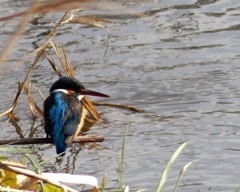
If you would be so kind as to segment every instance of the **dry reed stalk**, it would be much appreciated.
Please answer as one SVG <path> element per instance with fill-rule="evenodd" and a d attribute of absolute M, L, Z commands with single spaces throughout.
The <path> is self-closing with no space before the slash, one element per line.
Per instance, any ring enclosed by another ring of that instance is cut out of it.
<path fill-rule="evenodd" d="M 35 87 L 37 86 L 32 86 L 33 88 L 37 90 L 39 94 L 43 101 L 45 100 L 45 99 L 39 88 Z"/>
<path fill-rule="evenodd" d="M 34 3 L 28 10 L 13 14 L 9 16 L 1 17 L 0 16 L 0 21 L 5 21 L 10 20 L 14 18 L 24 17 L 28 12 L 31 12 L 32 15 L 40 13 L 55 12 L 65 11 L 75 9 L 96 9 L 96 5 L 94 6 L 90 4 L 98 1 L 94 0 L 80 0 L 82 1 L 76 0 L 61 0 L 59 1 L 40 2 Z"/>
<path fill-rule="evenodd" d="M 102 28 L 107 32 L 107 40 L 106 42 L 104 56 L 106 55 L 108 46 L 109 46 L 110 34 L 108 30 L 102 23 L 114 23 L 114 22 L 97 18 L 96 17 L 88 16 L 74 16 L 74 12 L 79 11 L 77 10 L 73 10 L 69 12 L 70 14 L 71 15 L 67 14 L 66 17 L 66 19 L 61 23 L 75 23 L 84 24 L 89 26 L 93 26 L 97 27 Z M 68 19 L 67 17 L 68 15 Z"/>
<path fill-rule="evenodd" d="M 1 164 L 7 166 L 17 167 L 18 168 L 27 169 L 27 166 L 13 161 L 1 161 Z"/>
<path fill-rule="evenodd" d="M 27 89 L 24 85 L 24 88 L 27 95 L 29 105 L 30 109 L 31 112 L 34 118 L 37 118 L 38 117 L 35 112 L 34 110 L 36 110 L 43 118 L 44 114 L 44 113 L 42 109 L 37 105 L 32 96 L 30 93 L 30 85 L 31 85 L 30 81 L 28 81 L 30 83 L 28 83 L 29 85 Z"/>
<path fill-rule="evenodd" d="M 31 112 L 34 118 L 37 118 L 37 116 L 34 110 L 34 103 L 33 105 L 34 102 L 32 97 L 30 93 L 30 82 L 28 79 L 28 87 L 27 89 L 25 85 L 24 88 L 24 89 L 27 95 L 29 106 Z"/>
<path fill-rule="evenodd" d="M 20 37 L 24 30 L 24 29 L 28 23 L 31 18 L 32 14 L 32 10 L 35 5 L 35 2 L 32 7 L 29 8 L 23 16 L 20 23 L 19 24 L 17 28 L 17 30 L 15 30 L 7 44 L 1 53 L 0 58 L 0 66 L 6 59 L 10 53 L 16 43 Z"/>
<path fill-rule="evenodd" d="M 24 138 L 24 135 L 22 130 L 20 126 L 18 125 L 16 120 L 10 119 L 10 121 L 13 126 L 16 130 L 16 132 L 19 136 L 20 138 Z"/>
<path fill-rule="evenodd" d="M 49 180 L 49 179 L 42 176 L 38 174 L 24 168 L 17 167 L 12 165 L 6 164 L 5 161 L 0 161 L 0 169 L 2 169 L 19 174 L 20 174 L 33 178 L 43 181 L 44 183 L 48 183 L 55 186 L 60 188 L 64 190 L 65 191 L 72 192 L 76 192 L 78 191 L 74 189 L 60 183 L 60 182 Z"/>
<path fill-rule="evenodd" d="M 58 23 L 51 31 L 48 37 L 43 45 L 39 48 L 33 52 L 31 53 L 37 53 L 37 55 L 33 63 L 26 76 L 25 77 L 24 81 L 20 84 L 18 91 L 14 100 L 12 107 L 7 110 L 4 112 L 0 114 L 0 117 L 4 115 L 8 114 L 11 119 L 16 120 L 17 120 L 13 113 L 18 101 L 18 99 L 23 89 L 26 82 L 34 68 L 38 62 L 39 60 L 42 56 L 44 52 L 44 51 L 47 47 L 49 45 L 50 39 L 54 34 L 55 33 L 57 28 L 59 27 L 61 23 L 63 18 L 64 18 L 66 14 L 64 14 L 64 15 Z M 0 60 L 1 62 L 1 58 Z"/>
<path fill-rule="evenodd" d="M 12 107 L 1 114 L 0 113 L 0 117 L 6 114 L 9 114 L 10 119 L 17 120 L 17 119 L 14 115 L 14 110 L 17 105 L 19 97 L 21 93 L 25 86 L 25 84 L 33 70 L 33 69 L 37 64 L 41 56 L 45 55 L 47 59 L 58 76 L 60 77 L 62 76 L 60 72 L 53 61 L 47 57 L 45 53 L 45 49 L 50 45 L 52 46 L 66 74 L 71 77 L 74 77 L 73 69 L 72 68 L 70 62 L 63 45 L 62 46 L 62 52 L 58 47 L 56 42 L 52 43 L 51 39 L 55 34 L 56 30 L 63 24 L 68 23 L 78 23 L 95 26 L 103 28 L 107 31 L 109 41 L 109 32 L 101 23 L 111 22 L 105 20 L 96 18 L 83 16 L 83 17 L 73 15 L 74 10 L 72 11 L 67 11 L 61 19 L 57 24 L 51 31 L 49 35 L 44 44 L 24 58 L 19 62 L 13 65 L 14 66 L 27 59 L 37 53 L 37 55 L 23 82 L 19 84 L 19 88 L 13 103 Z M 99 9 L 104 8 L 104 6 L 100 8 L 98 4 L 90 4 L 95 1 L 87 0 L 79 2 L 78 0 L 69 0 L 67 1 L 62 1 L 46 3 L 36 1 L 31 8 L 24 12 L 22 14 L 23 17 L 19 26 L 16 31 L 22 31 L 27 22 L 31 16 L 31 15 L 42 12 L 55 11 L 60 11 L 68 9 L 84 8 L 89 9 L 95 9 L 97 6 Z M 96 109 L 91 101 L 85 96 L 83 99 L 84 106 L 87 110 L 90 115 L 86 119 L 87 122 L 94 123 L 101 117 L 99 113 Z M 34 118 L 38 117 L 35 112 L 36 109 L 42 117 L 43 116 L 43 112 L 40 107 L 38 107 L 36 103 L 32 97 L 30 93 L 30 87 L 26 89 L 29 104 L 31 112 Z M 131 106 L 128 106 L 117 104 L 102 103 L 94 102 L 95 105 L 102 105 L 115 107 L 119 107 L 135 111 L 136 112 L 144 112 L 144 111 Z M 0 64 L 4 59 L 8 54 L 8 50 L 0 59 Z M 16 33 L 14 38 L 16 43 L 16 39 L 20 37 L 21 33 Z M 7 50 L 14 45 L 14 41 L 10 41 Z M 21 16 L 21 14 L 16 14 L 10 17 L 4 19 L 10 19 L 16 16 Z M 107 50 L 108 43 L 107 41 L 106 50 Z M 108 9 L 110 8 L 105 5 Z"/>
<path fill-rule="evenodd" d="M 121 104 L 110 103 L 100 102 L 92 101 L 92 104 L 95 105 L 99 105 L 112 107 L 116 107 L 125 109 L 140 113 L 144 113 L 145 111 L 141 109 L 131 106 L 129 106 Z"/>
<path fill-rule="evenodd" d="M 48 57 L 46 53 L 44 53 L 44 55 L 49 62 L 52 68 L 56 73 L 59 77 L 62 77 L 61 73 L 53 61 L 54 60 L 52 60 Z"/>
<path fill-rule="evenodd" d="M 124 13 L 130 14 L 137 17 L 147 17 L 147 15 L 141 13 L 135 10 L 127 8 L 126 6 L 123 6 L 119 4 L 117 6 L 116 2 L 114 5 L 104 0 L 80 0 L 82 1 L 76 0 L 60 0 L 58 1 L 52 1 L 40 2 L 36 3 L 29 9 L 28 10 L 13 14 L 9 16 L 1 17 L 0 16 L 0 21 L 6 21 L 15 18 L 23 17 L 25 15 L 31 10 L 32 14 L 44 13 L 51 12 L 61 12 L 69 10 L 99 10 L 118 11 Z M 96 19 L 100 20 L 99 18 Z"/>

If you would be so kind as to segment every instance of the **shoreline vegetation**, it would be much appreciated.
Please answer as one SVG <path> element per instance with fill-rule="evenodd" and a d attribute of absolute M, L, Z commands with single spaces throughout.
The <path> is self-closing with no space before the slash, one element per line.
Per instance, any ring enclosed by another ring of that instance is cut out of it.
<path fill-rule="evenodd" d="M 82 24 L 102 28 L 108 33 L 108 39 L 106 40 L 105 55 L 106 53 L 110 36 L 108 31 L 104 24 L 114 22 L 94 17 L 79 16 L 74 13 L 80 10 L 91 10 L 104 9 L 113 11 L 116 10 L 126 10 L 126 7 L 118 6 L 109 6 L 106 1 L 76 0 L 62 0 L 60 1 L 35 1 L 27 10 L 0 18 L 0 22 L 7 22 L 15 18 L 19 18 L 20 20 L 10 39 L 0 55 L 0 68 L 10 55 L 13 48 L 17 44 L 28 24 L 34 15 L 41 13 L 63 12 L 63 16 L 48 35 L 43 44 L 24 57 L 20 59 L 9 68 L 1 72 L 0 75 L 11 72 L 13 66 L 17 66 L 25 62 L 33 59 L 32 64 L 22 82 L 19 82 L 15 98 L 11 107 L 5 111 L 1 112 L 0 117 L 8 115 L 10 120 L 16 123 L 20 120 L 15 116 L 14 111 L 18 104 L 19 97 L 25 92 L 27 96 L 30 111 L 34 119 L 43 117 L 43 112 L 41 108 L 35 101 L 30 92 L 33 87 L 38 93 L 44 102 L 44 98 L 40 90 L 31 84 L 31 76 L 34 72 L 35 67 L 39 64 L 40 59 L 45 58 L 59 77 L 63 76 L 60 69 L 61 67 L 67 76 L 74 77 L 74 72 L 63 44 L 56 42 L 54 38 L 57 32 L 61 30 L 61 26 L 68 23 L 77 24 Z M 0 190 L 9 192 L 26 191 L 43 191 L 47 192 L 54 191 L 63 191 L 76 192 L 77 190 L 61 183 L 69 177 L 72 178 L 72 183 L 90 185 L 94 187 L 90 190 L 94 192 L 106 190 L 107 177 L 103 176 L 102 184 L 99 189 L 96 177 L 89 176 L 85 176 L 57 173 L 42 173 L 40 169 L 43 164 L 51 160 L 59 157 L 55 156 L 43 162 L 35 162 L 26 149 L 26 153 L 23 157 L 21 163 L 13 161 L 2 156 L 0 163 L 1 177 L 1 183 Z M 147 113 L 143 110 L 137 108 L 133 106 L 111 103 L 103 103 L 91 101 L 86 97 L 84 97 L 84 104 L 89 114 L 85 120 L 88 131 L 92 125 L 102 118 L 95 106 L 117 107 L 125 110 L 129 110 L 138 113 L 142 113 L 150 118 L 156 118 L 163 119 L 166 117 L 160 117 Z M 17 151 L 22 151 L 22 148 L 14 149 L 8 145 L 22 144 L 33 144 L 52 143 L 45 138 L 20 138 L 22 139 L 4 140 L 0 140 L 0 151 L 10 152 L 14 150 Z M 185 142 L 175 152 L 167 165 L 156 190 L 158 192 L 162 191 L 172 164 L 183 149 L 189 142 Z M 123 186 L 122 175 L 124 167 L 124 159 L 125 143 L 127 136 L 127 127 L 123 139 L 122 152 L 119 175 L 119 188 L 109 190 L 112 191 L 121 191 L 128 192 L 130 186 Z M 80 135 L 73 141 L 78 143 L 87 142 L 102 142 L 105 138 L 100 135 Z M 176 190 L 182 176 L 187 169 L 195 160 L 186 165 L 180 173 L 179 178 L 174 191 Z M 132 10 L 127 10 L 131 14 L 140 18 L 145 16 Z M 58 62 L 60 66 L 57 65 L 48 49 L 54 51 L 54 56 L 58 57 Z M 27 159 L 29 162 L 30 166 L 25 166 Z M 15 157 L 13 155 L 11 159 Z"/>

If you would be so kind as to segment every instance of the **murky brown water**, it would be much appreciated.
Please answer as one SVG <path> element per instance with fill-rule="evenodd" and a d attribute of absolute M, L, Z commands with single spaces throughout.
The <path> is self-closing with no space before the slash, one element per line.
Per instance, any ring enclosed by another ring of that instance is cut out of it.
<path fill-rule="evenodd" d="M 125 6 L 150 16 L 150 19 L 139 18 L 123 13 L 117 14 L 112 11 L 85 12 L 85 14 L 94 14 L 104 19 L 110 19 L 117 23 L 106 25 L 110 33 L 110 40 L 107 53 L 104 57 L 107 34 L 103 29 L 78 25 L 64 25 L 55 39 L 65 45 L 75 72 L 75 76 L 83 82 L 86 87 L 112 95 L 109 100 L 100 100 L 131 105 L 145 110 L 152 115 L 166 117 L 163 120 L 124 110 L 102 107 L 98 108 L 110 122 L 102 126 L 95 126 L 89 133 L 96 133 L 102 135 L 107 139 L 96 148 L 88 145 L 78 153 L 69 149 L 62 163 L 50 162 L 43 167 L 43 171 L 58 171 L 79 174 L 90 174 L 97 177 L 100 182 L 104 174 L 108 175 L 107 188 L 116 187 L 117 183 L 123 135 L 126 126 L 130 122 L 126 145 L 123 181 L 133 189 L 144 189 L 154 192 L 168 160 L 176 148 L 184 141 L 194 142 L 187 146 L 174 164 L 164 191 L 172 191 L 182 166 L 195 159 L 200 159 L 185 174 L 178 191 L 235 191 L 240 185 L 239 179 L 240 137 L 239 127 L 240 99 L 239 85 L 240 79 L 240 2 L 236 0 L 227 1 L 223 0 L 187 1 L 169 1 L 165 0 L 160 2 L 156 1 L 145 1 L 129 3 L 125 3 Z M 44 42 L 48 31 L 54 26 L 62 14 L 38 15 L 34 24 L 29 25 L 22 39 L 9 60 L 1 69 L 3 70 Z M 30 61 L 25 64 L 16 67 L 0 77 L 1 101 L 0 107 L 1 111 L 10 107 L 15 95 L 18 81 L 22 81 L 32 61 Z M 40 88 L 47 97 L 50 85 L 58 78 L 44 59 L 31 77 L 33 84 Z M 19 124 L 24 131 L 23 135 L 28 137 L 32 123 L 31 116 L 27 109 L 26 98 L 22 97 L 16 112 L 17 116 L 21 117 Z M 38 161 L 44 160 L 54 155 L 55 149 L 50 145 L 31 146 L 35 151 L 32 155 Z M 30 1 L 22 3 L 15 1 L 3 1 L 0 10 L 5 15 L 24 9 Z M 7 42 L 9 35 L 15 28 L 17 21 L 12 19 L 10 23 L 0 23 L 1 28 L 0 32 L 1 48 Z M 14 128 L 5 117 L 0 120 L 1 137 L 19 138 Z M 45 136 L 38 120 L 33 126 L 37 130 L 35 136 Z M 38 102 L 42 102 L 39 97 Z"/>

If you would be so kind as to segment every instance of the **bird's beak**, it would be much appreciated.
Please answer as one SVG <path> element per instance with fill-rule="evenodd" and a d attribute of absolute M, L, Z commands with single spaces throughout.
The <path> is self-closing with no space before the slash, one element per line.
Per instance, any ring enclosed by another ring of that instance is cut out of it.
<path fill-rule="evenodd" d="M 87 89 L 85 89 L 81 91 L 81 94 L 84 95 L 94 96 L 103 97 L 111 97 L 107 95 L 99 92 L 94 91 Z"/>

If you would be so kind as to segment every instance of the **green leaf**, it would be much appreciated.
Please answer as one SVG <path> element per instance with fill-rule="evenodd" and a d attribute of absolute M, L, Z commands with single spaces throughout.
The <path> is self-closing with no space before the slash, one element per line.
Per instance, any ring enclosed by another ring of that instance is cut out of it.
<path fill-rule="evenodd" d="M 168 163 L 163 173 L 157 189 L 157 192 L 162 192 L 163 188 L 168 176 L 168 174 L 170 170 L 173 163 L 184 148 L 186 145 L 190 143 L 191 142 L 183 142 L 185 143 L 181 144 L 173 154 Z"/>
<path fill-rule="evenodd" d="M 44 186 L 44 191 L 47 192 L 63 192 L 63 190 L 62 189 L 52 185 L 48 184 Z"/>
<path fill-rule="evenodd" d="M 179 175 L 179 177 L 174 189 L 174 192 L 175 192 L 181 180 L 183 175 L 190 166 L 194 163 L 198 161 L 199 160 L 194 160 L 190 162 L 185 165 L 182 169 Z"/>
<path fill-rule="evenodd" d="M 3 169 L 4 174 L 2 174 L 2 179 L 1 186 L 6 187 L 15 188 L 13 189 L 18 189 L 17 180 L 16 175 L 17 175 L 16 173 L 4 170 Z"/>

